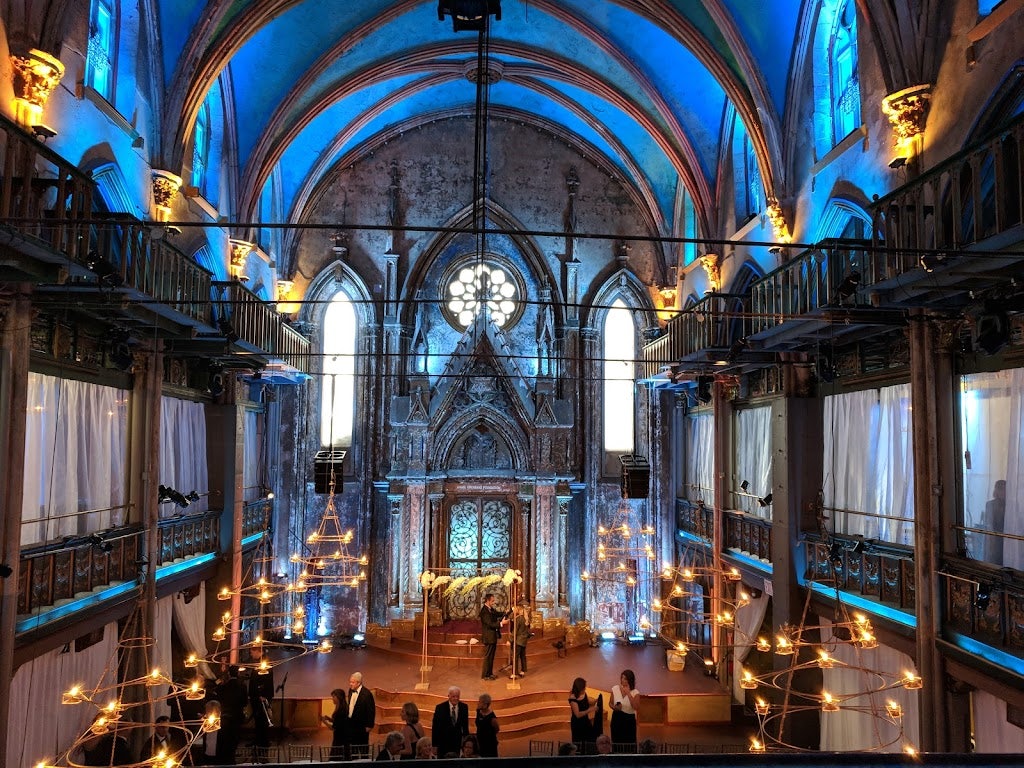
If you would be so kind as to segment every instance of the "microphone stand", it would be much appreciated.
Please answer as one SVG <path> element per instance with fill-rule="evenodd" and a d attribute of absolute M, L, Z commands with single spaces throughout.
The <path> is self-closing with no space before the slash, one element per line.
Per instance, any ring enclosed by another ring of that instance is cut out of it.
<path fill-rule="evenodd" d="M 277 687 L 275 693 L 280 693 L 280 721 L 278 741 L 278 746 L 284 741 L 286 736 L 295 741 L 297 737 L 289 726 L 286 719 L 286 710 L 285 687 L 288 676 L 287 671 L 281 682 Z"/>

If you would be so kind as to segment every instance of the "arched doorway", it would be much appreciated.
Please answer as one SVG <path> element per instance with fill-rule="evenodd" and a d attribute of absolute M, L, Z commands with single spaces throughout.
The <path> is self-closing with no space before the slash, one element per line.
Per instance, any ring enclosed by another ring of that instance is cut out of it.
<path fill-rule="evenodd" d="M 512 560 L 514 505 L 504 497 L 475 496 L 471 497 L 458 497 L 452 501 L 448 511 L 448 566 L 453 580 L 461 577 L 468 580 L 467 585 L 475 579 L 503 573 L 510 567 Z M 485 594 L 493 591 L 497 598 L 497 607 L 504 611 L 507 597 L 500 582 L 488 585 L 454 589 L 447 596 L 447 613 L 451 619 L 476 619 Z"/>

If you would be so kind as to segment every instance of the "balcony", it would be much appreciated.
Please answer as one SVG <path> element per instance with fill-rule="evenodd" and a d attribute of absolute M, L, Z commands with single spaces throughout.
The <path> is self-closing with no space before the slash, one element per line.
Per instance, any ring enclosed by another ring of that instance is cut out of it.
<path fill-rule="evenodd" d="M 161 520 L 158 525 L 159 537 L 159 561 L 164 564 L 184 561 L 194 557 L 219 552 L 220 520 L 222 512 L 215 510 L 198 514 Z"/>
<path fill-rule="evenodd" d="M 641 351 L 642 358 L 641 367 L 643 377 L 647 379 L 671 378 L 672 368 L 682 362 L 699 362 L 706 359 L 701 356 L 709 350 L 729 347 L 728 297 L 709 295 L 686 309 L 668 322 L 661 336 L 644 345 Z"/>
<path fill-rule="evenodd" d="M 874 543 L 868 548 L 856 546 L 860 542 L 834 537 L 840 545 L 832 552 L 829 543 L 809 536 L 803 543 L 806 561 L 805 580 L 831 586 L 838 582 L 838 588 L 846 593 L 865 598 L 884 606 L 913 614 L 916 603 L 916 585 L 914 571 L 913 552 L 908 548 Z"/>
<path fill-rule="evenodd" d="M 92 215 L 95 186 L 92 180 L 42 142 L 5 117 L 0 116 L 0 229 L 6 234 L 4 247 L 0 248 L 0 279 L 5 281 L 60 282 L 69 274 L 87 274 L 85 266 L 90 248 L 87 227 Z"/>

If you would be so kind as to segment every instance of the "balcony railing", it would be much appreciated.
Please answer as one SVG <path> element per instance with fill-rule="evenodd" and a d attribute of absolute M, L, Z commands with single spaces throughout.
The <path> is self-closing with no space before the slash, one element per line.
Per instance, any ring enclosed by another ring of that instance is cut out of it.
<path fill-rule="evenodd" d="M 894 277 L 918 266 L 922 250 L 955 251 L 1004 233 L 1024 223 L 1024 198 L 1022 194 L 1024 115 L 1019 115 L 1003 129 L 965 149 L 872 204 L 876 237 L 888 250 L 890 272 Z"/>
<path fill-rule="evenodd" d="M 723 516 L 723 525 L 724 545 L 725 549 L 736 551 L 768 564 L 771 559 L 772 521 L 739 512 L 725 512 Z"/>
<path fill-rule="evenodd" d="M 269 499 L 256 499 L 256 500 L 244 502 L 243 507 L 242 538 L 245 538 L 269 530 L 273 512 L 273 501 Z"/>
<path fill-rule="evenodd" d="M 642 368 L 644 378 L 653 378 L 676 362 L 705 349 L 716 347 L 728 347 L 728 319 L 726 313 L 726 299 L 718 296 L 708 296 L 689 307 L 667 323 L 664 334 L 658 338 L 644 345 L 642 349 Z"/>
<path fill-rule="evenodd" d="M 942 564 L 939 575 L 944 597 L 941 626 L 948 637 L 955 633 L 1024 658 L 1024 637 L 1020 617 L 1024 611 L 1024 583 L 1021 572 L 1013 569 L 995 568 L 972 561 L 951 558 Z"/>
<path fill-rule="evenodd" d="M 293 368 L 304 373 L 309 373 L 310 340 L 286 323 L 282 322 L 280 326 L 279 340 L 274 352 L 274 356 Z"/>
<path fill-rule="evenodd" d="M 90 178 L 39 140 L 5 117 L 0 116 L 0 224 L 25 238 L 26 243 L 34 243 L 81 265 L 85 264 L 90 247 L 84 226 L 91 218 L 95 184 Z M 66 223 L 61 226 L 48 225 L 47 221 L 59 219 Z"/>
<path fill-rule="evenodd" d="M 90 239 L 97 255 L 105 261 L 93 261 L 92 268 L 100 283 L 135 291 L 154 301 L 147 306 L 154 311 L 172 310 L 197 322 L 209 325 L 212 321 L 210 309 L 212 274 L 163 239 L 156 240 L 151 237 L 152 226 L 130 216 L 118 213 L 92 225 Z"/>
<path fill-rule="evenodd" d="M 160 541 L 160 562 L 165 563 L 183 560 L 200 555 L 217 552 L 219 548 L 220 520 L 221 514 L 219 509 L 185 517 L 171 518 L 160 521 L 158 526 Z"/>
<path fill-rule="evenodd" d="M 759 280 L 751 289 L 751 312 L 746 321 L 745 337 L 774 329 L 794 319 L 810 316 L 825 307 L 837 307 L 846 296 L 843 282 L 855 274 L 859 284 L 869 285 L 884 279 L 885 256 L 874 258 L 867 248 L 868 241 L 834 240 L 823 242 L 820 248 L 809 249 Z"/>
<path fill-rule="evenodd" d="M 128 527 L 97 536 L 71 539 L 55 544 L 23 549 L 20 560 L 17 614 L 23 617 L 83 594 L 117 582 L 133 581 L 138 578 L 142 551 L 144 531 L 139 527 Z"/>
<path fill-rule="evenodd" d="M 837 580 L 840 589 L 910 612 L 914 611 L 916 600 L 916 587 L 912 550 L 874 544 L 870 548 L 859 552 L 855 541 L 844 542 L 840 539 L 841 546 L 830 554 L 830 543 L 817 539 L 804 540 L 807 567 L 805 578 L 821 583 L 831 584 Z"/>
<path fill-rule="evenodd" d="M 218 295 L 217 304 L 217 317 L 223 331 L 225 319 L 229 324 L 240 342 L 264 351 L 273 352 L 278 342 L 279 330 L 282 322 L 274 304 L 266 302 L 247 289 L 238 281 L 216 281 L 215 286 Z"/>

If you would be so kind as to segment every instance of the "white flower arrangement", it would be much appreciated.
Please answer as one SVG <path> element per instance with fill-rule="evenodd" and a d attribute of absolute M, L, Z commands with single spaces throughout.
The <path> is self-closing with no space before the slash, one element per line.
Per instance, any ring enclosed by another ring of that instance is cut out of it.
<path fill-rule="evenodd" d="M 452 577 L 449 575 L 443 575 L 434 579 L 432 585 L 432 589 L 436 590 L 452 581 Z"/>
<path fill-rule="evenodd" d="M 437 577 L 434 573 L 429 571 L 426 571 L 420 574 L 420 584 L 423 589 L 429 589 L 432 585 Z"/>
<path fill-rule="evenodd" d="M 462 585 L 466 581 L 466 577 L 462 576 L 454 578 L 444 592 L 444 596 L 448 597 L 455 593 Z"/>

